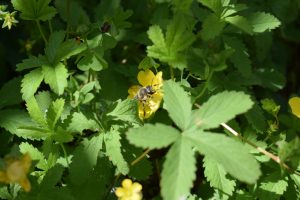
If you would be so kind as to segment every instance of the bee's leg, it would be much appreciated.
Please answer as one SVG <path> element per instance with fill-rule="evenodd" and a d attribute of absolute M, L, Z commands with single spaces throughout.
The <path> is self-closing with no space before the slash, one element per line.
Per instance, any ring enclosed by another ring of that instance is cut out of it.
<path fill-rule="evenodd" d="M 143 100 L 142 106 L 143 104 L 143 116 L 145 119 L 146 113 L 145 106 L 145 102 Z"/>

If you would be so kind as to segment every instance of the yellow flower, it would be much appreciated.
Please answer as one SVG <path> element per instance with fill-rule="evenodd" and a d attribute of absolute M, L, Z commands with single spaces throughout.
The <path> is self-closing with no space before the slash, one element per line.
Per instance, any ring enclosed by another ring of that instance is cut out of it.
<path fill-rule="evenodd" d="M 137 99 L 139 100 L 138 104 L 138 108 L 139 114 L 140 119 L 145 119 L 149 118 L 152 114 L 156 112 L 159 107 L 162 100 L 163 94 L 161 88 L 163 84 L 162 73 L 161 71 L 159 72 L 155 75 L 151 70 L 147 69 L 147 70 L 139 72 L 137 78 L 140 85 L 135 85 L 130 87 L 128 91 L 129 95 L 128 98 L 133 99 Z M 140 94 L 141 89 L 145 89 L 147 86 L 151 86 L 152 93 L 147 95 L 147 96 L 140 95 L 141 93 Z"/>
<path fill-rule="evenodd" d="M 6 165 L 5 169 L 0 171 L 0 182 L 3 182 L 8 184 L 11 183 L 16 183 L 20 184 L 23 189 L 27 192 L 31 190 L 31 185 L 27 177 L 27 172 L 28 174 L 31 164 L 31 159 L 29 155 L 30 154 L 25 154 L 22 158 L 22 159 L 11 158 L 6 160 Z"/>
<path fill-rule="evenodd" d="M 124 179 L 122 182 L 122 187 L 118 187 L 115 192 L 115 193 L 118 198 L 118 200 L 140 200 L 142 199 L 142 195 L 141 191 L 142 189 L 142 185 L 136 182 L 133 183 L 130 179 Z"/>
<path fill-rule="evenodd" d="M 300 98 L 298 97 L 293 97 L 289 99 L 289 104 L 291 108 L 293 114 L 299 118 L 300 118 Z"/>

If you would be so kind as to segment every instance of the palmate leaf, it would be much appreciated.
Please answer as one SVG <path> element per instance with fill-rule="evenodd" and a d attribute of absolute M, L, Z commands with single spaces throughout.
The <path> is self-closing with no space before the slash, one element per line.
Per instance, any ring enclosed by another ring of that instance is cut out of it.
<path fill-rule="evenodd" d="M 49 84 L 50 87 L 56 94 L 61 95 L 64 91 L 64 89 L 67 85 L 68 72 L 66 68 L 63 64 L 59 62 L 57 65 L 53 66 L 46 65 L 42 66 L 42 72 L 44 75 L 44 79 L 45 83 Z"/>
<path fill-rule="evenodd" d="M 191 115 L 191 111 L 192 107 L 191 101 L 188 95 L 179 84 L 174 82 L 175 81 L 168 80 L 170 81 L 165 81 L 163 86 L 164 94 L 164 107 L 168 112 L 170 116 L 175 123 L 179 127 L 183 130 L 187 128 L 188 127 Z"/>
<path fill-rule="evenodd" d="M 127 163 L 123 157 L 121 149 L 121 145 L 120 141 L 121 137 L 120 136 L 120 132 L 116 131 L 111 131 L 107 133 L 106 133 L 104 137 L 104 141 L 106 149 L 106 154 L 115 166 L 117 167 L 118 171 L 124 175 L 128 174 L 129 170 L 128 164 Z"/>
<path fill-rule="evenodd" d="M 44 74 L 43 74 L 41 69 L 39 68 L 34 70 L 33 70 L 26 74 L 22 80 L 21 89 L 23 99 L 26 100 L 32 97 L 37 90 L 44 78 Z"/>
<path fill-rule="evenodd" d="M 210 183 L 211 186 L 220 190 L 226 194 L 231 196 L 235 188 L 235 181 L 231 180 L 226 177 L 226 173 L 227 174 L 223 166 L 210 157 L 205 156 L 204 160 L 204 165 L 205 169 L 204 174 L 207 179 Z"/>
<path fill-rule="evenodd" d="M 20 11 L 21 13 L 21 18 L 25 20 L 40 20 L 44 21 L 49 20 L 56 14 L 56 10 L 54 7 L 50 6 L 49 5 L 49 4 L 51 0 L 25 0 L 27 1 L 21 0 L 12 0 L 12 2 L 14 9 Z"/>
<path fill-rule="evenodd" d="M 184 199 L 189 193 L 189 191 L 193 184 L 193 180 L 195 179 L 196 164 L 196 160 L 194 156 L 194 152 L 189 142 L 184 138 L 179 138 L 170 149 L 166 156 L 166 159 L 163 165 L 162 175 L 161 182 L 161 192 L 163 199 L 177 200 Z"/>
<path fill-rule="evenodd" d="M 43 170 L 47 170 L 47 161 L 44 156 L 42 152 L 41 152 L 36 148 L 32 145 L 26 142 L 24 142 L 19 145 L 20 151 L 20 152 L 24 154 L 27 153 L 29 154 L 32 160 L 35 160 L 39 162 L 36 165 L 36 167 Z"/>
<path fill-rule="evenodd" d="M 202 129 L 207 129 L 214 128 L 218 127 L 221 123 L 226 122 L 232 119 L 237 115 L 245 112 L 251 108 L 253 104 L 249 96 L 242 92 L 230 91 L 224 91 L 226 92 L 219 93 L 211 97 L 208 101 L 201 105 L 199 110 L 194 112 L 194 118 L 191 122 L 190 127 L 197 126 Z"/>
<path fill-rule="evenodd" d="M 143 127 L 130 129 L 126 135 L 129 142 L 137 146 L 145 148 L 154 149 L 159 149 L 165 147 L 166 147 L 176 141 L 176 139 L 180 136 L 180 132 L 174 128 L 167 126 L 163 124 L 157 124 L 153 125 L 149 124 L 145 124 Z"/>
<path fill-rule="evenodd" d="M 205 132 L 196 133 L 186 134 L 185 136 L 196 148 L 200 153 L 208 157 L 213 159 L 222 165 L 227 172 L 234 177 L 241 181 L 249 183 L 255 183 L 259 177 L 261 173 L 259 167 L 259 165 L 252 155 L 250 155 L 246 147 L 240 143 L 232 139 L 221 134 L 211 133 Z"/>
<path fill-rule="evenodd" d="M 222 1 L 220 0 L 198 0 L 199 2 L 210 9 L 215 13 L 218 15 L 220 15 L 222 11 Z"/>
<path fill-rule="evenodd" d="M 178 13 L 173 19 L 169 25 L 168 25 L 166 33 L 166 37 L 164 37 L 162 30 L 159 26 L 155 25 L 150 27 L 147 33 L 150 39 L 154 44 L 151 46 L 147 46 L 147 52 L 149 57 L 156 58 L 163 62 L 166 62 L 173 67 L 177 68 L 182 69 L 186 66 L 186 56 L 182 52 L 188 48 L 195 40 L 196 38 L 192 32 L 192 27 L 188 27 L 187 22 L 188 20 L 191 26 L 193 25 L 193 21 Z"/>

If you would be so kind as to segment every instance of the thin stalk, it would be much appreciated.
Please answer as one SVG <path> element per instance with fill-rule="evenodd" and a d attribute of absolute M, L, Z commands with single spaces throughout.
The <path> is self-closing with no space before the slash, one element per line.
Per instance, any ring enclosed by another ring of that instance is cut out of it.
<path fill-rule="evenodd" d="M 287 170 L 290 172 L 297 174 L 299 177 L 300 175 L 300 173 L 296 171 L 293 171 L 291 167 L 290 167 L 286 164 L 282 162 L 281 161 L 279 157 L 258 146 L 250 141 L 249 141 L 241 136 L 241 135 L 225 123 L 221 123 L 222 126 L 232 134 L 237 137 L 244 141 L 248 144 L 256 149 L 261 153 L 272 159 L 274 161 L 282 166 Z"/>
<path fill-rule="evenodd" d="M 43 32 L 39 21 L 37 19 L 36 21 L 37 25 L 40 33 L 45 43 L 46 44 L 47 44 L 47 40 Z"/>
<path fill-rule="evenodd" d="M 146 149 L 142 154 L 130 163 L 131 166 L 135 165 L 137 163 L 143 159 L 151 150 L 150 149 Z M 110 191 L 111 191 L 113 187 L 121 176 L 123 174 L 119 173 L 115 178 L 112 183 L 110 187 L 109 188 L 108 192 L 105 199 L 107 199 Z"/>
<path fill-rule="evenodd" d="M 194 104 L 197 100 L 198 99 L 203 96 L 203 95 L 207 89 L 208 88 L 208 84 L 211 79 L 213 75 L 214 71 L 212 71 L 214 70 L 210 71 L 206 81 L 204 84 L 204 85 L 200 93 L 195 97 L 194 102 Z"/>
<path fill-rule="evenodd" d="M 67 31 L 66 39 L 70 38 L 69 37 L 70 22 L 70 13 L 71 1 L 69 0 L 67 0 L 67 6 L 66 4 L 67 10 L 67 24 L 66 33 Z"/>

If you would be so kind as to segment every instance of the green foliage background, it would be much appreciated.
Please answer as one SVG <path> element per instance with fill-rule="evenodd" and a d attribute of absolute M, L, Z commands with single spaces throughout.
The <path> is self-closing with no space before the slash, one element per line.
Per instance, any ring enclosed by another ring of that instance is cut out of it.
<path fill-rule="evenodd" d="M 24 200 L 35 199 L 80 200 L 117 199 L 113 192 L 125 177 L 143 184 L 143 199 L 169 200 L 190 199 L 300 199 L 300 178 L 299 174 L 300 144 L 299 140 L 300 120 L 291 113 L 287 102 L 290 97 L 300 95 L 299 69 L 300 19 L 300 0 L 131 0 L 103 0 L 99 1 L 85 0 L 13 0 L 2 2 L 0 17 L 5 25 L 6 12 L 18 11 L 15 17 L 19 22 L 9 30 L 3 26 L 0 32 L 0 169 L 5 169 L 5 157 L 28 152 L 33 161 L 29 178 L 33 189 L 26 194 L 17 184 L 7 185 L 0 183 L 0 199 L 17 199 Z M 136 84 L 138 71 L 147 69 L 163 72 L 163 103 L 153 117 L 143 121 L 137 115 L 137 100 L 129 100 L 127 91 L 130 86 Z M 224 128 L 227 124 L 241 134 L 237 138 Z M 258 149 L 264 149 L 276 157 L 261 153 Z"/>

